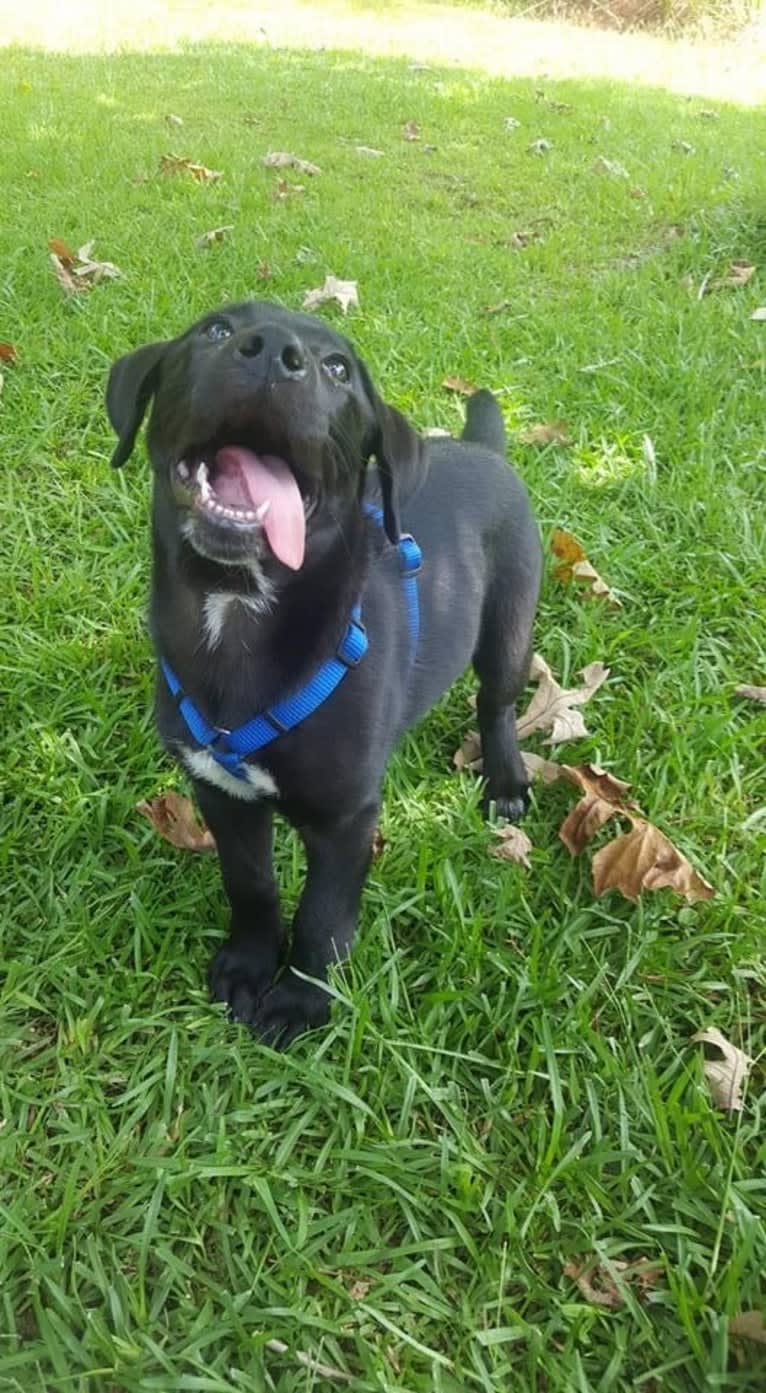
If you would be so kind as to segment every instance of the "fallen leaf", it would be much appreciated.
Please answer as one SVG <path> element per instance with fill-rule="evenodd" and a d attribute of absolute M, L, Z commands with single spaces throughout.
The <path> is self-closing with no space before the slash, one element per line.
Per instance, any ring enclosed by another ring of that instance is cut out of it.
<path fill-rule="evenodd" d="M 13 365 L 17 360 L 17 350 L 13 344 L 6 342 L 0 342 L 0 361 L 8 365 Z"/>
<path fill-rule="evenodd" d="M 485 307 L 485 313 L 489 316 L 493 316 L 513 307 L 513 303 L 510 299 L 506 299 L 495 305 Z"/>
<path fill-rule="evenodd" d="M 690 143 L 684 140 L 673 140 L 671 148 L 687 155 L 691 155 L 695 153 L 695 147 Z"/>
<path fill-rule="evenodd" d="M 383 150 L 376 148 L 363 145 L 356 145 L 354 148 L 357 154 L 374 158 L 383 157 L 385 153 Z"/>
<path fill-rule="evenodd" d="M 755 272 L 755 266 L 743 260 L 736 260 L 731 263 L 728 273 L 724 276 L 707 281 L 706 286 L 706 292 L 710 293 L 718 290 L 741 288 L 747 284 Z"/>
<path fill-rule="evenodd" d="M 55 275 L 66 295 L 74 295 L 87 289 L 87 285 L 83 283 L 78 283 L 72 275 L 68 265 L 55 253 L 51 252 L 50 257 Z"/>
<path fill-rule="evenodd" d="M 571 443 L 571 439 L 567 422 L 563 420 L 556 420 L 546 423 L 539 423 L 518 432 L 518 438 L 521 443 L 546 445 L 551 444 L 567 445 Z"/>
<path fill-rule="evenodd" d="M 50 253 L 56 256 L 65 266 L 70 267 L 74 264 L 76 257 L 75 253 L 71 250 L 66 242 L 59 238 L 54 237 L 48 240 L 48 248 Z"/>
<path fill-rule="evenodd" d="M 4 385 L 4 374 L 0 371 L 0 397 L 3 391 Z"/>
<path fill-rule="evenodd" d="M 729 1042 L 717 1027 L 709 1027 L 696 1033 L 692 1038 L 694 1042 L 709 1044 L 717 1048 L 724 1058 L 703 1060 L 703 1072 L 716 1106 L 727 1112 L 740 1112 L 743 1106 L 741 1090 L 754 1061 L 751 1057 Z"/>
<path fill-rule="evenodd" d="M 504 119 L 504 128 L 509 131 L 520 128 L 522 124 L 520 120 L 512 116 L 509 116 Z"/>
<path fill-rule="evenodd" d="M 544 783 L 554 782 L 561 778 L 563 766 L 553 761 L 544 758 L 531 751 L 521 750 L 521 755 L 530 778 L 541 777 Z"/>
<path fill-rule="evenodd" d="M 321 174 L 321 168 L 315 164 L 297 157 L 287 152 L 270 152 L 263 159 L 264 166 L 271 168 L 293 168 L 309 176 L 316 176 Z"/>
<path fill-rule="evenodd" d="M 119 278 L 122 273 L 113 263 L 93 259 L 92 254 L 94 243 L 93 239 L 81 247 L 74 253 L 62 239 L 52 237 L 48 244 L 51 262 L 57 279 L 67 295 L 73 295 L 90 288 L 101 280 Z"/>
<path fill-rule="evenodd" d="M 453 765 L 459 771 L 466 769 L 476 772 L 481 772 L 482 765 L 481 752 L 481 744 L 478 732 L 469 730 L 466 735 L 460 747 L 453 756 Z"/>
<path fill-rule="evenodd" d="M 256 277 L 258 280 L 265 281 L 271 278 L 271 268 L 269 263 L 264 261 L 258 264 L 256 271 Z"/>
<path fill-rule="evenodd" d="M 719 120 L 719 112 L 713 109 L 707 108 L 705 109 L 701 109 L 698 114 L 700 119 L 711 120 Z"/>
<path fill-rule="evenodd" d="M 531 840 L 523 830 L 513 824 L 509 823 L 492 829 L 496 836 L 500 839 L 498 844 L 490 848 L 490 855 L 495 858 L 509 861 L 523 866 L 527 869 L 532 869 L 527 855 L 532 847 Z"/>
<path fill-rule="evenodd" d="M 222 242 L 233 229 L 233 225 L 222 225 L 222 226 L 209 230 L 196 239 L 195 245 L 201 249 L 208 249 L 215 244 Z"/>
<path fill-rule="evenodd" d="M 160 157 L 160 170 L 164 173 L 171 174 L 184 172 L 189 173 L 196 182 L 204 183 L 219 181 L 223 176 L 223 172 L 211 169 L 186 157 L 182 157 L 168 152 Z"/>
<path fill-rule="evenodd" d="M 588 1263 L 568 1262 L 563 1269 L 564 1275 L 575 1282 L 585 1299 L 591 1304 L 613 1309 L 623 1306 L 625 1298 L 610 1272 L 615 1273 L 621 1283 L 637 1282 L 641 1294 L 645 1295 L 656 1282 L 661 1270 L 657 1265 L 649 1264 L 645 1258 L 633 1262 L 617 1259 L 611 1260 L 609 1264 L 592 1261 Z"/>
<path fill-rule="evenodd" d="M 378 861 L 385 851 L 386 841 L 378 827 L 373 834 L 372 847 L 372 861 Z"/>
<path fill-rule="evenodd" d="M 740 684 L 735 690 L 736 695 L 747 699 L 766 704 L 766 687 L 746 684 Z"/>
<path fill-rule="evenodd" d="M 645 200 L 648 196 L 647 191 L 640 186 L 633 186 L 629 191 L 629 196 L 637 200 Z"/>
<path fill-rule="evenodd" d="M 517 720 L 517 735 L 520 740 L 536 731 L 551 730 L 549 744 L 556 744 L 586 736 L 587 732 L 579 707 L 588 701 L 608 677 L 609 669 L 599 662 L 595 662 L 582 669 L 583 686 L 572 689 L 564 689 L 555 680 L 549 667 L 539 654 L 534 654 L 529 678 L 539 684 L 526 712 Z"/>
<path fill-rule="evenodd" d="M 216 844 L 212 834 L 206 826 L 197 819 L 194 807 L 190 800 L 170 790 L 150 800 L 143 800 L 136 804 L 136 810 L 145 816 L 161 837 L 176 847 L 197 852 L 215 852 Z"/>
<path fill-rule="evenodd" d="M 735 1336 L 766 1345 L 766 1325 L 762 1311 L 750 1310 L 731 1318 L 729 1322 L 729 1334 Z"/>
<path fill-rule="evenodd" d="M 359 308 L 357 282 L 340 280 L 332 275 L 327 275 L 323 287 L 306 292 L 303 302 L 303 308 L 312 310 L 334 299 L 340 306 L 345 315 L 350 307 Z"/>
<path fill-rule="evenodd" d="M 418 141 L 420 138 L 420 128 L 418 123 L 414 120 L 410 120 L 402 127 L 402 135 L 405 140 L 410 141 Z"/>
<path fill-rule="evenodd" d="M 682 854 L 656 826 L 639 818 L 632 818 L 633 826 L 631 831 L 620 836 L 596 853 L 592 863 L 594 893 L 599 896 L 611 889 L 617 889 L 625 898 L 636 901 L 644 889 L 651 890 L 670 888 L 681 894 L 690 903 L 712 898 L 715 894 L 713 887 L 700 876 Z"/>
<path fill-rule="evenodd" d="M 541 234 L 522 230 L 516 230 L 511 236 L 504 245 L 511 247 L 513 249 L 524 249 L 533 242 L 541 240 Z"/>
<path fill-rule="evenodd" d="M 535 101 L 560 114 L 571 112 L 574 109 L 572 104 L 548 98 L 543 89 L 537 89 L 535 92 Z"/>
<path fill-rule="evenodd" d="M 459 376 L 451 375 L 444 378 L 441 385 L 446 390 L 460 395 L 471 396 L 477 391 L 476 387 Z"/>
<path fill-rule="evenodd" d="M 561 765 L 561 776 L 582 789 L 585 796 L 571 809 L 559 830 L 559 837 L 573 856 L 579 854 L 607 821 L 619 814 L 630 816 L 629 809 L 634 810 L 637 806 L 632 800 L 626 801 L 626 795 L 631 785 L 594 765 L 585 764 L 577 766 Z"/>
<path fill-rule="evenodd" d="M 625 178 L 629 177 L 628 171 L 622 164 L 617 161 L 611 160 L 603 156 L 598 156 L 593 163 L 591 167 L 594 172 L 606 173 L 613 177 Z"/>
<path fill-rule="evenodd" d="M 582 547 L 573 535 L 561 529 L 554 529 L 551 541 L 551 549 L 560 562 L 554 569 L 555 576 L 562 582 L 568 582 L 572 580 L 587 582 L 586 593 L 605 599 L 614 606 L 621 607 L 621 602 L 595 570 Z"/>
<path fill-rule="evenodd" d="M 165 119 L 168 125 L 176 128 L 184 126 L 184 121 L 182 117 L 175 114 L 170 113 L 166 115 Z"/>
<path fill-rule="evenodd" d="M 285 200 L 292 196 L 305 193 L 305 186 L 301 184 L 292 184 L 287 180 L 283 178 L 279 178 L 276 183 L 273 195 L 276 200 Z"/>
<path fill-rule="evenodd" d="M 527 151 L 540 155 L 547 154 L 552 148 L 552 142 L 545 138 L 540 138 L 531 142 L 527 147 Z"/>
<path fill-rule="evenodd" d="M 766 306 L 757 308 L 751 313 L 750 318 L 753 321 L 761 322 L 766 321 Z"/>
<path fill-rule="evenodd" d="M 372 1282 L 368 1280 L 356 1280 L 349 1289 L 349 1296 L 351 1300 L 355 1301 L 364 1300 L 369 1293 L 372 1286 Z"/>

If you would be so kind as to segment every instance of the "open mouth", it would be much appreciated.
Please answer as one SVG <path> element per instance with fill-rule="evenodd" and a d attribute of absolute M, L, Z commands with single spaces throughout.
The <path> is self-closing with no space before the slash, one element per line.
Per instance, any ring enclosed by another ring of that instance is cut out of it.
<path fill-rule="evenodd" d="M 305 554 L 306 507 L 295 477 L 287 462 L 279 456 L 259 453 L 243 445 L 229 444 L 192 452 L 175 464 L 174 473 L 185 495 L 190 496 L 195 515 L 215 530 L 238 534 L 243 543 L 251 533 L 254 544 L 262 537 L 276 558 L 293 570 L 300 570 Z"/>

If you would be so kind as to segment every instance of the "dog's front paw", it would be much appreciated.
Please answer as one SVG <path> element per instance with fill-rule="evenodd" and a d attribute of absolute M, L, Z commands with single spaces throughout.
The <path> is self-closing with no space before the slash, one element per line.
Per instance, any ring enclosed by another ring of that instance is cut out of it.
<path fill-rule="evenodd" d="M 505 820 L 515 823 L 521 820 L 527 812 L 529 805 L 529 786 L 522 786 L 512 793 L 506 794 L 494 794 L 489 790 L 485 796 L 485 803 L 487 814 L 494 804 L 496 818 Z"/>
<path fill-rule="evenodd" d="M 262 1040 L 276 1049 L 284 1050 L 299 1035 L 325 1024 L 329 1018 L 331 1002 L 330 994 L 319 986 L 293 975 L 288 967 L 283 977 L 267 993 L 260 1002 L 253 1024 L 256 1031 Z"/>
<path fill-rule="evenodd" d="M 230 938 L 218 951 L 211 961 L 208 973 L 209 990 L 213 999 L 227 1004 L 232 1019 L 247 1025 L 253 1025 L 259 1003 L 273 981 L 277 966 L 276 961 L 259 957 L 251 944 L 247 945 Z"/>

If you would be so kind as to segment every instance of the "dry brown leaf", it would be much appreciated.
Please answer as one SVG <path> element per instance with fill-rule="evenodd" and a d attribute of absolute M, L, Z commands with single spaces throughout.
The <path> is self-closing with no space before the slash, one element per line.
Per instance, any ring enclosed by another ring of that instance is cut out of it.
<path fill-rule="evenodd" d="M 729 1335 L 735 1336 L 766 1345 L 766 1324 L 763 1311 L 751 1310 L 731 1318 L 729 1322 Z"/>
<path fill-rule="evenodd" d="M 306 292 L 303 302 L 303 308 L 311 310 L 315 309 L 329 301 L 336 300 L 345 315 L 349 307 L 358 308 L 359 304 L 357 282 L 340 280 L 332 275 L 327 275 L 323 287 Z"/>
<path fill-rule="evenodd" d="M 741 1111 L 743 1106 L 741 1092 L 742 1087 L 754 1062 L 750 1056 L 729 1042 L 717 1027 L 709 1027 L 698 1032 L 692 1037 L 694 1042 L 710 1044 L 718 1049 L 723 1057 L 716 1059 L 703 1059 L 703 1071 L 715 1105 L 728 1112 Z"/>
<path fill-rule="evenodd" d="M 527 855 L 532 847 L 531 840 L 524 831 L 514 824 L 508 823 L 492 829 L 496 836 L 500 839 L 498 844 L 490 848 L 490 855 L 495 858 L 509 861 L 523 866 L 527 869 L 532 869 Z"/>
<path fill-rule="evenodd" d="M 565 766 L 544 758 L 531 751 L 523 750 L 520 751 L 525 767 L 530 779 L 540 777 L 544 783 L 557 782 L 562 776 L 562 771 Z"/>
<path fill-rule="evenodd" d="M 689 903 L 712 898 L 715 893 L 712 886 L 701 877 L 682 854 L 655 825 L 635 817 L 631 831 L 618 837 L 596 853 L 592 863 L 594 893 L 599 896 L 614 888 L 631 900 L 637 900 L 644 889 L 651 890 L 670 888 L 683 895 Z"/>
<path fill-rule="evenodd" d="M 551 444 L 566 445 L 571 443 L 568 424 L 563 420 L 555 420 L 547 423 L 539 423 L 518 432 L 518 438 L 521 443 L 545 445 Z"/>
<path fill-rule="evenodd" d="M 54 273 L 63 291 L 68 295 L 74 295 L 83 291 L 88 288 L 86 283 L 79 282 L 74 278 L 68 265 L 55 253 L 51 252 L 50 257 Z"/>
<path fill-rule="evenodd" d="M 356 153 L 368 157 L 375 158 L 384 157 L 385 152 L 382 150 L 377 148 L 364 145 L 355 145 L 354 148 Z"/>
<path fill-rule="evenodd" d="M 608 677 L 609 669 L 599 662 L 592 663 L 580 671 L 584 682 L 580 688 L 564 689 L 555 680 L 549 667 L 539 655 L 534 654 L 529 678 L 539 684 L 526 712 L 517 720 L 517 735 L 520 740 L 536 731 L 551 730 L 548 743 L 557 744 L 568 740 L 582 738 L 588 734 L 580 711 L 576 709 L 587 702 Z"/>
<path fill-rule="evenodd" d="M 766 704 L 766 687 L 746 684 L 741 684 L 735 689 L 736 695 L 743 698 Z"/>
<path fill-rule="evenodd" d="M 48 244 L 51 262 L 57 279 L 67 295 L 73 295 L 90 288 L 101 280 L 119 278 L 122 273 L 113 263 L 93 259 L 92 254 L 94 244 L 93 239 L 81 247 L 74 253 L 62 239 L 52 237 Z"/>
<path fill-rule="evenodd" d="M 540 138 L 533 141 L 527 146 L 527 150 L 538 155 L 543 155 L 548 153 L 552 148 L 552 142 L 546 138 Z"/>
<path fill-rule="evenodd" d="M 233 225 L 225 225 L 209 230 L 196 239 L 195 245 L 201 249 L 208 249 L 217 243 L 222 242 L 233 229 Z"/>
<path fill-rule="evenodd" d="M 160 157 L 160 166 L 161 172 L 170 174 L 184 172 L 189 173 L 196 182 L 204 183 L 219 181 L 223 176 L 223 172 L 211 169 L 186 157 L 182 157 L 168 152 Z"/>
<path fill-rule="evenodd" d="M 271 268 L 269 263 L 264 261 L 258 264 L 256 271 L 256 277 L 258 280 L 265 281 L 271 278 Z"/>
<path fill-rule="evenodd" d="M 182 117 L 176 114 L 168 113 L 165 118 L 167 124 L 172 127 L 178 128 L 184 126 L 184 121 Z"/>
<path fill-rule="evenodd" d="M 418 124 L 415 120 L 410 120 L 403 126 L 402 131 L 403 138 L 408 141 L 418 141 L 420 138 L 420 128 Z"/>
<path fill-rule="evenodd" d="M 522 230 L 516 230 L 511 236 L 506 245 L 514 249 L 523 249 L 535 241 L 540 240 L 541 234 Z"/>
<path fill-rule="evenodd" d="M 630 816 L 629 810 L 635 810 L 637 806 L 633 800 L 625 800 L 630 784 L 595 766 L 586 764 L 577 766 L 561 765 L 561 776 L 581 788 L 585 796 L 571 809 L 559 830 L 559 837 L 572 855 L 578 855 L 608 820 L 619 814 Z"/>
<path fill-rule="evenodd" d="M 443 379 L 442 384 L 443 389 L 460 395 L 471 396 L 478 390 L 475 386 L 461 377 L 456 375 L 449 375 Z"/>
<path fill-rule="evenodd" d="M 482 767 L 481 746 L 480 736 L 477 731 L 469 730 L 466 735 L 460 747 L 453 756 L 453 765 L 459 771 L 467 769 L 473 772 L 481 772 Z"/>
<path fill-rule="evenodd" d="M 735 260 L 730 265 L 729 271 L 726 275 L 707 281 L 705 288 L 706 294 L 719 290 L 740 288 L 746 285 L 755 273 L 755 266 L 743 260 Z"/>
<path fill-rule="evenodd" d="M 16 363 L 17 359 L 17 349 L 13 344 L 6 342 L 0 342 L 0 361 L 8 365 L 12 365 Z"/>
<path fill-rule="evenodd" d="M 299 158 L 289 152 L 270 152 L 262 160 L 265 167 L 278 169 L 293 168 L 306 175 L 314 177 L 321 174 L 321 168 L 315 164 Z"/>
<path fill-rule="evenodd" d="M 509 299 L 506 299 L 492 306 L 486 306 L 485 313 L 489 316 L 493 316 L 513 307 L 513 301 Z"/>
<path fill-rule="evenodd" d="M 643 1258 L 633 1262 L 617 1259 L 612 1259 L 609 1265 L 598 1262 L 583 1263 L 569 1262 L 563 1268 L 564 1275 L 575 1282 L 586 1301 L 594 1305 L 615 1309 L 623 1305 L 625 1299 L 610 1271 L 610 1267 L 617 1275 L 622 1283 L 638 1282 L 640 1294 L 644 1295 L 655 1284 L 660 1272 L 660 1267 L 651 1265 Z"/>
<path fill-rule="evenodd" d="M 750 317 L 751 321 L 762 322 L 766 321 L 766 306 L 757 308 L 751 313 Z"/>
<path fill-rule="evenodd" d="M 629 178 L 628 170 L 618 161 L 611 160 L 603 156 L 598 156 L 594 161 L 591 167 L 594 172 L 608 174 L 613 177 L 624 178 Z"/>
<path fill-rule="evenodd" d="M 76 259 L 76 255 L 70 248 L 66 242 L 62 239 L 55 237 L 48 240 L 48 249 L 51 254 L 56 256 L 65 267 L 70 268 L 73 266 Z"/>
<path fill-rule="evenodd" d="M 372 1284 L 371 1280 L 361 1279 L 354 1282 L 349 1290 L 349 1296 L 351 1300 L 356 1301 L 365 1299 L 371 1290 Z"/>
<path fill-rule="evenodd" d="M 551 541 L 551 549 L 560 562 L 554 569 L 555 576 L 563 582 L 574 580 L 587 582 L 586 593 L 605 599 L 613 606 L 621 607 L 621 602 L 595 570 L 581 545 L 573 535 L 561 529 L 554 529 Z"/>
<path fill-rule="evenodd" d="M 145 816 L 161 837 L 176 847 L 197 852 L 211 852 L 217 850 L 214 837 L 207 827 L 198 821 L 194 807 L 190 800 L 170 790 L 150 800 L 143 800 L 136 804 L 136 810 Z"/>
<path fill-rule="evenodd" d="M 273 197 L 278 200 L 285 200 L 292 196 L 305 193 L 305 185 L 299 184 L 292 184 L 284 178 L 280 177 L 277 181 L 273 193 Z"/>
<path fill-rule="evenodd" d="M 380 828 L 376 828 L 373 836 L 372 845 L 372 860 L 377 862 L 384 853 L 386 845 L 386 840 L 380 830 Z"/>

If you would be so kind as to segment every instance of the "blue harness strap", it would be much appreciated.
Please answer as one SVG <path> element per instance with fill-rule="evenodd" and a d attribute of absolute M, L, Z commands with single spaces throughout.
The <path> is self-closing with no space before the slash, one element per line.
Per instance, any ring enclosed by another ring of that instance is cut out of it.
<path fill-rule="evenodd" d="M 197 744 L 207 749 L 217 764 L 238 779 L 247 780 L 245 759 L 304 721 L 330 697 L 351 668 L 357 666 L 367 651 L 368 639 L 361 617 L 361 605 L 357 604 L 352 611 L 345 633 L 335 654 L 325 662 L 303 688 L 233 730 L 228 730 L 210 725 L 190 698 L 185 694 L 176 675 L 165 659 L 160 658 L 160 666 L 169 690 L 190 733 Z M 398 546 L 411 643 L 411 660 L 415 656 L 419 633 L 419 607 L 417 575 L 422 563 L 422 552 L 410 534 L 402 534 Z M 383 511 L 374 505 L 365 505 L 365 511 L 378 525 L 382 525 Z"/>

